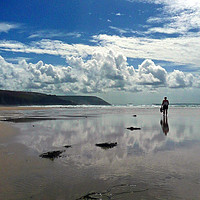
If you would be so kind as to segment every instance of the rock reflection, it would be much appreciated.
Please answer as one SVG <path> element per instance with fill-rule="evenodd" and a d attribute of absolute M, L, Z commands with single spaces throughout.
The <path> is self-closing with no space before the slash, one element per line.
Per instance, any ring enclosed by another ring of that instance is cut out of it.
<path fill-rule="evenodd" d="M 101 147 L 101 148 L 107 150 L 108 149 L 115 148 L 113 147 L 117 146 L 117 142 L 113 143 L 102 143 L 96 144 L 96 146 Z"/>

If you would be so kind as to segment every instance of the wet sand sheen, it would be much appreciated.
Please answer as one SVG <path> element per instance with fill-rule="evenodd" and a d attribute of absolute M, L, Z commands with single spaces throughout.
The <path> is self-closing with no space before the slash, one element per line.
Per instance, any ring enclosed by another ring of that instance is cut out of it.
<path fill-rule="evenodd" d="M 168 121 L 169 125 L 169 131 L 168 135 L 163 134 L 160 122 L 161 116 L 156 109 L 146 110 L 135 109 L 103 110 L 100 108 L 93 109 L 89 108 L 69 109 L 53 108 L 42 112 L 42 115 L 58 118 L 64 115 L 90 115 L 100 113 L 97 117 L 83 118 L 65 119 L 58 120 L 32 121 L 16 123 L 0 122 L 0 128 L 0 199 L 80 199 L 84 197 L 110 199 L 199 199 L 200 193 L 198 189 L 200 185 L 200 176 L 199 174 L 200 162 L 199 154 L 200 150 L 198 136 L 199 125 L 196 123 L 199 119 L 200 110 L 188 110 L 186 113 L 179 110 L 171 110 Z M 49 150 L 61 150 L 63 149 L 67 150 L 61 156 L 53 161 L 44 158 L 40 158 L 39 155 Z M 118 142 L 114 148 L 100 148 L 94 144 L 107 142 L 112 143 Z M 41 117 L 41 113 L 36 110 L 27 113 L 26 109 L 22 111 L 24 115 L 29 117 L 36 116 Z M 131 126 L 136 127 L 141 127 L 141 130 L 130 131 L 126 129 Z M 64 145 L 71 145 L 71 148 L 65 149 Z M 131 117 L 134 113 L 138 114 L 136 118 Z M 194 121 L 188 121 L 192 116 L 194 117 Z"/>
<path fill-rule="evenodd" d="M 3 106 L 5 107 L 0 106 L 0 111 L 7 111 L 11 110 L 9 111 L 14 110 L 41 110 L 45 109 L 49 109 L 53 108 L 51 107 L 45 106 L 47 107 L 43 106 L 45 107 L 37 106 L 39 107 L 35 106 L 36 107 L 32 106 L 18 106 L 20 107 L 14 106 Z"/>

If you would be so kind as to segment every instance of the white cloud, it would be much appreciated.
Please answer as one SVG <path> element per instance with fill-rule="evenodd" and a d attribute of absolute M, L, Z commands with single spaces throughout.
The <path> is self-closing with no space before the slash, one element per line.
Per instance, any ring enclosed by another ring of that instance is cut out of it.
<path fill-rule="evenodd" d="M 127 0 L 130 2 L 134 2 L 138 1 L 142 3 L 147 3 L 158 4 L 162 4 L 167 7 L 165 8 L 171 11 L 171 12 L 175 12 L 187 9 L 198 10 L 200 7 L 199 0 L 192 0 L 188 1 L 182 0 Z"/>
<path fill-rule="evenodd" d="M 189 32 L 193 33 L 193 30 L 196 30 L 197 35 L 199 35 L 200 29 L 200 5 L 199 0 L 128 0 L 126 1 L 133 2 L 138 2 L 145 3 L 158 4 L 162 7 L 158 9 L 159 13 L 159 14 L 155 16 L 151 17 L 146 21 L 149 23 L 153 23 L 153 24 L 157 23 L 157 27 L 152 27 L 148 29 L 147 34 L 155 33 L 172 34 L 176 33 L 179 34 L 186 36 Z M 164 25 L 160 25 L 161 22 Z"/>
<path fill-rule="evenodd" d="M 12 29 L 20 28 L 19 27 L 19 25 L 17 24 L 6 23 L 2 22 L 4 23 L 0 23 L 0 34 L 2 32 L 6 32 L 6 33 Z"/>
<path fill-rule="evenodd" d="M 166 81 L 166 79 L 167 73 L 165 69 L 160 66 L 154 65 L 156 64 L 152 61 L 150 60 L 146 60 L 140 65 L 139 66 L 138 70 L 139 76 L 139 83 L 143 84 L 152 85 L 165 85 Z"/>
<path fill-rule="evenodd" d="M 116 16 L 122 16 L 124 14 L 118 13 L 116 13 Z"/>
<path fill-rule="evenodd" d="M 23 60 L 29 61 L 30 59 L 31 61 L 31 58 L 23 57 L 17 57 L 13 58 L 7 58 L 6 61 L 11 62 L 16 62 L 17 63 Z"/>
<path fill-rule="evenodd" d="M 0 42 L 0 46 L 1 50 L 14 51 L 14 52 L 21 49 L 24 50 L 26 47 L 27 46 L 22 43 L 16 41 L 12 41 L 2 40 Z"/>
<path fill-rule="evenodd" d="M 77 56 L 86 57 L 89 55 L 93 55 L 94 52 L 103 52 L 108 53 L 111 49 L 111 51 L 118 52 L 129 58 L 137 58 L 146 59 L 161 60 L 175 63 L 181 65 L 193 65 L 199 68 L 200 59 L 199 55 L 200 47 L 200 42 L 199 44 L 200 37 L 188 37 L 171 38 L 157 39 L 153 39 L 141 37 L 122 37 L 114 35 L 113 36 L 104 34 L 93 36 L 93 41 L 97 46 L 93 46 L 81 44 L 68 44 L 61 41 L 57 40 L 44 39 L 37 42 L 33 42 L 29 45 L 14 41 L 0 41 L 0 50 L 5 51 L 18 52 L 29 53 L 44 54 L 55 55 L 64 57 L 73 56 Z"/>
<path fill-rule="evenodd" d="M 111 89 L 116 90 L 129 90 L 134 84 L 137 78 L 134 76 L 135 72 L 134 67 L 128 65 L 126 58 L 122 55 L 118 54 L 119 55 L 114 55 L 114 53 L 110 51 L 109 53 L 94 53 L 91 58 L 91 59 L 84 62 L 82 58 L 76 57 L 71 57 L 67 59 L 68 63 L 72 68 L 77 70 L 78 77 L 79 81 L 79 85 L 81 92 L 103 92 L 107 91 Z"/>
<path fill-rule="evenodd" d="M 151 0 L 142 0 L 139 2 L 146 2 L 163 5 L 163 9 L 160 16 L 150 17 L 148 21 L 150 23 L 157 23 L 164 22 L 163 26 L 152 27 L 148 29 L 147 33 L 164 33 L 166 34 L 181 33 L 185 36 L 176 38 L 154 39 L 142 37 L 123 37 L 112 35 L 101 34 L 93 37 L 96 44 L 93 46 L 81 44 L 68 44 L 58 40 L 43 39 L 37 42 L 33 42 L 30 44 L 25 44 L 14 41 L 0 41 L 0 50 L 5 51 L 42 54 L 56 55 L 65 57 L 70 56 L 77 56 L 86 57 L 93 54 L 95 51 L 102 52 L 116 51 L 130 58 L 137 58 L 159 60 L 167 61 L 185 65 L 194 65 L 199 67 L 200 59 L 198 53 L 200 50 L 200 33 L 188 32 L 192 29 L 199 29 L 200 25 L 200 6 L 198 0 L 185 1 L 181 0 L 159 0 L 155 1 Z M 80 33 L 69 33 L 65 34 L 60 32 L 54 31 L 50 33 L 47 31 L 40 31 L 33 34 L 28 38 L 42 38 L 46 36 L 48 38 L 68 36 L 80 37 Z M 0 23 L 0 30 L 7 31 L 12 28 L 15 28 L 19 25 L 13 24 Z M 121 34 L 127 33 L 128 29 L 120 29 L 116 27 L 110 26 L 111 29 L 115 30 Z M 119 15 L 123 14 L 117 13 Z"/>
<path fill-rule="evenodd" d="M 61 37 L 73 37 L 77 38 L 81 37 L 81 34 L 76 32 L 67 33 L 55 31 L 56 30 L 50 30 L 46 31 L 38 31 L 32 34 L 28 37 L 29 39 L 36 38 L 53 38 L 58 37 L 56 38 Z"/>
<path fill-rule="evenodd" d="M 109 27 L 109 28 L 118 32 L 121 34 L 127 33 L 127 30 L 121 29 L 116 27 L 110 26 Z"/>
<path fill-rule="evenodd" d="M 0 87 L 5 89 L 18 90 L 36 90 L 41 92 L 58 94 L 75 93 L 99 93 L 113 91 L 120 91 L 137 92 L 146 90 L 150 91 L 156 87 L 153 86 L 162 87 L 176 88 L 195 87 L 199 87 L 199 74 L 194 75 L 176 70 L 171 73 L 167 73 L 165 69 L 150 60 L 146 60 L 136 69 L 127 63 L 127 59 L 124 55 L 110 51 L 107 53 L 97 52 L 92 55 L 90 59 L 84 61 L 81 57 L 75 56 L 67 57 L 68 66 L 54 66 L 50 64 L 45 64 L 41 61 L 35 64 L 29 63 L 25 60 L 21 61 L 17 64 L 6 62 L 4 58 L 0 56 Z"/>
<path fill-rule="evenodd" d="M 126 57 L 133 58 L 140 58 L 161 60 L 173 62 L 179 64 L 191 64 L 199 67 L 200 59 L 198 53 L 200 50 L 200 42 L 199 44 L 200 37 L 184 37 L 174 38 L 154 39 L 139 37 L 141 38 L 133 37 L 124 37 L 101 34 L 94 37 L 101 45 L 107 49 L 112 49 L 118 52 L 123 53 Z"/>
<path fill-rule="evenodd" d="M 153 28 L 149 29 L 149 33 L 153 32 L 166 33 L 170 34 L 175 33 L 179 33 L 184 35 L 191 31 L 192 30 L 196 29 L 197 32 L 199 32 L 200 22 L 200 7 L 199 0 L 192 0 L 188 1 L 182 0 L 165 0 L 151 1 L 147 1 L 151 3 L 161 4 L 164 6 L 162 12 L 160 16 L 152 17 L 148 20 L 149 23 L 153 22 L 154 23 L 159 22 L 157 23 L 163 22 L 165 22 L 164 23 L 163 27 Z"/>
<path fill-rule="evenodd" d="M 25 69 L 21 69 L 11 63 L 6 62 L 4 58 L 1 55 L 0 58 L 0 87 L 4 89 L 9 89 L 13 90 L 14 89 L 18 90 L 24 88 L 24 83 L 26 83 L 26 81 L 27 73 L 23 70 Z"/>
<path fill-rule="evenodd" d="M 172 88 L 179 88 L 192 87 L 194 79 L 194 76 L 190 73 L 185 74 L 181 71 L 177 70 L 174 70 L 173 72 L 169 74 L 167 79 L 169 87 Z"/>
<path fill-rule="evenodd" d="M 170 34 L 174 34 L 178 32 L 179 32 L 176 28 L 166 27 L 156 27 L 152 28 L 148 29 L 149 30 L 145 33 L 149 33 L 147 34 L 152 33 L 159 33 Z"/>
<path fill-rule="evenodd" d="M 60 56 L 64 57 L 69 56 L 77 56 L 86 57 L 93 54 L 93 52 L 98 51 L 104 51 L 108 52 L 110 50 L 100 47 L 102 46 L 92 46 L 81 44 L 68 44 L 58 40 L 42 39 L 42 40 L 35 42 L 33 42 L 29 45 L 21 43 L 16 41 L 12 41 L 0 40 L 0 50 L 5 51 L 17 52 L 22 53 L 29 53 L 42 54 L 46 54 Z"/>

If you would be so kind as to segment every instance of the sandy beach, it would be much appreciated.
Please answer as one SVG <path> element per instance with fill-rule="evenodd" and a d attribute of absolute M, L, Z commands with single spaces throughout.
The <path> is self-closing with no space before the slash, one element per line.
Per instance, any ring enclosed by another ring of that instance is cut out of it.
<path fill-rule="evenodd" d="M 199 199 L 200 195 L 199 189 L 200 183 L 200 160 L 199 156 L 200 148 L 199 130 L 200 108 L 171 108 L 166 122 L 158 108 L 114 107 L 76 107 L 72 108 L 20 107 L 10 107 L 0 109 L 1 120 L 0 129 L 0 199 L 14 200 L 21 199 L 56 199 L 61 200 L 90 199 L 94 198 L 99 199 L 184 199 Z M 41 154 L 53 151 L 63 151 L 56 159 L 41 158 Z M 103 148 L 100 144 L 112 144 L 117 144 Z M 27 120 L 15 120 L 20 118 Z M 130 127 L 136 128 L 131 131 Z"/>
<path fill-rule="evenodd" d="M 35 106 L 37 107 L 33 106 L 19 106 L 21 107 L 13 106 L 3 106 L 5 107 L 0 106 L 0 111 L 4 111 L 19 110 L 38 110 L 49 109 L 49 107 L 45 106 L 47 107 L 43 106 L 45 107 L 37 106 L 39 107 Z"/>

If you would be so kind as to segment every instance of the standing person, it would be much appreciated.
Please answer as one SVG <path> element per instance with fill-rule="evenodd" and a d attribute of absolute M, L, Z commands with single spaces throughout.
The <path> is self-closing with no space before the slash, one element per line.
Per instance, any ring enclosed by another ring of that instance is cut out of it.
<path fill-rule="evenodd" d="M 163 115 L 167 115 L 169 102 L 167 99 L 167 97 L 164 97 L 164 101 L 163 99 L 162 104 Z"/>

